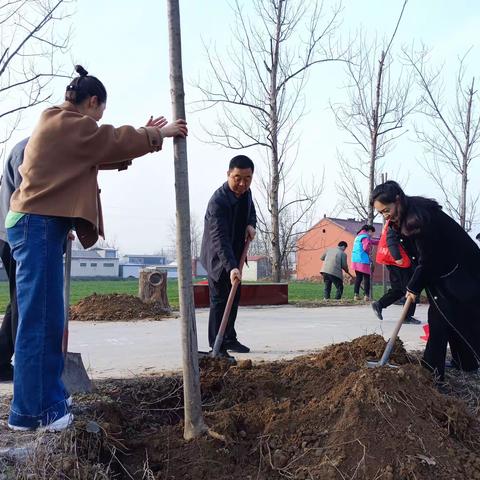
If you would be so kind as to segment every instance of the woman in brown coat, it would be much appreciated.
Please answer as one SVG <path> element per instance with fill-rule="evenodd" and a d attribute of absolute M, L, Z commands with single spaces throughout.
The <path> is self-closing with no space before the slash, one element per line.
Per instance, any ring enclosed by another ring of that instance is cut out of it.
<path fill-rule="evenodd" d="M 110 125 L 97 126 L 106 106 L 107 93 L 103 84 L 78 65 L 75 69 L 79 75 L 67 86 L 64 104 L 44 110 L 26 148 L 23 165 L 19 168 L 23 181 L 12 197 L 6 224 L 9 242 L 17 265 L 17 293 L 19 322 L 15 349 L 14 394 L 8 424 L 14 430 L 32 430 L 39 427 L 51 430 L 61 430 L 69 426 L 73 418 L 61 378 L 63 367 L 62 342 L 64 311 L 62 290 L 63 282 L 63 248 L 70 229 L 74 228 L 80 241 L 85 248 L 92 246 L 103 232 L 102 214 L 97 179 L 99 169 L 125 169 L 132 159 L 161 149 L 164 137 L 187 136 L 186 122 L 182 119 L 168 124 L 163 117 L 149 120 L 146 126 L 138 129 L 131 126 L 114 127 Z"/>

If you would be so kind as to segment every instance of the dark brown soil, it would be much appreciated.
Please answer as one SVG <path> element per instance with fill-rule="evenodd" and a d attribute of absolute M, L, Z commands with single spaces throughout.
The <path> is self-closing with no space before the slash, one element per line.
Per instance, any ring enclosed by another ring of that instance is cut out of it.
<path fill-rule="evenodd" d="M 76 398 L 75 455 L 64 446 L 72 443 L 72 433 L 66 433 L 62 455 L 50 455 L 48 464 L 62 470 L 70 478 L 97 478 L 184 480 L 271 480 L 290 479 L 423 480 L 480 480 L 480 421 L 460 399 L 438 393 L 426 371 L 410 359 L 398 341 L 392 359 L 400 368 L 366 368 L 366 359 L 379 359 L 385 346 L 383 338 L 372 334 L 350 342 L 330 346 L 319 353 L 285 361 L 253 365 L 248 360 L 234 367 L 222 361 L 202 360 L 201 375 L 205 419 L 209 427 L 226 438 L 226 443 L 206 435 L 190 443 L 183 440 L 183 395 L 181 381 L 176 377 L 154 377 L 125 381 L 110 381 L 100 384 L 96 394 Z"/>
<path fill-rule="evenodd" d="M 136 296 L 124 294 L 112 294 L 100 295 L 95 293 L 81 300 L 76 304 L 70 307 L 70 319 L 81 321 L 126 321 L 144 319 L 161 320 L 169 316 L 170 312 L 165 310 L 157 303 L 145 304 Z"/>

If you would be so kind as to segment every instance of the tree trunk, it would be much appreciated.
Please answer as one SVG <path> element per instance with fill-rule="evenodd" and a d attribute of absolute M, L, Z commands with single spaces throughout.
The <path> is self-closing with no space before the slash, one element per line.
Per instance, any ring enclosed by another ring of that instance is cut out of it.
<path fill-rule="evenodd" d="M 272 166 L 272 178 L 270 195 L 271 217 L 271 228 L 272 262 L 272 278 L 274 282 L 281 282 L 281 262 L 280 239 L 280 224 L 278 199 L 279 185 L 278 160 L 275 154 L 276 152 L 272 151 L 272 158 L 271 162 Z"/>
<path fill-rule="evenodd" d="M 282 31 L 282 26 L 281 21 L 283 13 L 282 7 L 284 2 L 282 0 L 278 2 L 277 11 L 275 40 L 271 47 L 272 49 L 272 64 L 270 74 L 270 124 L 271 146 L 271 186 L 270 197 L 271 219 L 272 268 L 272 277 L 274 282 L 280 282 L 282 273 L 280 241 L 279 196 L 280 177 L 278 151 L 278 109 L 277 100 L 278 94 L 277 87 L 277 83 L 279 60 L 280 38 Z"/>
<path fill-rule="evenodd" d="M 162 309 L 166 311 L 171 311 L 171 309 L 168 301 L 167 290 L 167 271 L 166 271 L 160 267 L 148 267 L 140 270 L 139 279 L 139 298 L 145 303 L 156 303 Z"/>
<path fill-rule="evenodd" d="M 182 330 L 184 396 L 184 438 L 188 440 L 198 437 L 207 430 L 202 413 L 197 338 L 192 279 L 192 266 L 190 246 L 190 219 L 188 169 L 186 139 L 179 137 L 175 137 L 174 144 L 175 187 L 176 195 L 176 223 L 177 237 L 176 244 L 178 268 L 179 299 Z M 169 43 L 170 49 L 170 73 L 171 95 L 174 119 L 185 118 L 184 91 L 182 65 L 179 0 L 168 0 Z"/>
<path fill-rule="evenodd" d="M 368 214 L 367 223 L 373 225 L 374 215 L 374 210 L 372 205 L 370 205 L 370 197 L 375 187 L 375 177 L 376 157 L 377 139 L 376 135 L 373 135 L 371 141 L 371 154 L 369 172 L 369 187 L 367 199 L 368 205 L 367 203 L 367 208 Z"/>
<path fill-rule="evenodd" d="M 467 227 L 466 214 L 467 193 L 468 177 L 468 160 L 464 154 L 463 160 L 461 180 L 461 190 L 459 218 L 460 224 L 462 228 L 468 231 Z"/>
<path fill-rule="evenodd" d="M 471 144 L 470 146 L 471 139 L 470 135 L 471 131 L 472 107 L 473 99 L 475 93 L 474 88 L 474 79 L 473 77 L 471 86 L 468 91 L 468 96 L 465 126 L 465 146 L 462 157 L 461 184 L 461 190 L 459 214 L 460 225 L 464 229 L 468 231 L 467 227 L 466 216 L 467 193 L 468 179 L 468 170 L 471 148 Z"/>
<path fill-rule="evenodd" d="M 376 173 L 376 162 L 378 154 L 377 150 L 378 146 L 379 123 L 381 103 L 382 87 L 382 79 L 385 59 L 386 57 L 386 52 L 382 51 L 379 62 L 375 95 L 375 106 L 372 112 L 371 139 L 370 165 L 369 172 L 369 188 L 367 200 L 368 204 L 368 223 L 373 225 L 374 213 L 373 205 L 370 205 L 370 197 L 375 187 Z"/>

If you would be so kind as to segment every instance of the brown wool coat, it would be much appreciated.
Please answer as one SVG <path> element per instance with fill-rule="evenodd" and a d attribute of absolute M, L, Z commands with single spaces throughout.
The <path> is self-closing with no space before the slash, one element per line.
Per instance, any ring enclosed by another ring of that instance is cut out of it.
<path fill-rule="evenodd" d="M 130 165 L 132 159 L 161 149 L 162 139 L 157 128 L 149 127 L 135 128 L 131 126 L 114 127 L 110 125 L 98 126 L 95 120 L 78 112 L 73 104 L 66 102 L 59 106 L 50 108 L 43 112 L 37 125 L 26 146 L 23 164 L 19 169 L 22 177 L 22 183 L 12 196 L 10 205 L 11 211 L 52 216 L 69 217 L 74 219 L 76 233 L 83 246 L 87 248 L 96 242 L 99 235 L 104 237 L 102 213 L 97 177 L 99 169 L 125 169 Z"/>

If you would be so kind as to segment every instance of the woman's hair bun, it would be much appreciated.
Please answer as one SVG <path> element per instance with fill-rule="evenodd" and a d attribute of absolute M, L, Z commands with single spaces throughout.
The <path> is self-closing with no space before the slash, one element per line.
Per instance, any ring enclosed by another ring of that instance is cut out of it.
<path fill-rule="evenodd" d="M 76 65 L 75 67 L 75 71 L 81 76 L 87 76 L 88 74 L 88 72 L 80 65 Z"/>

